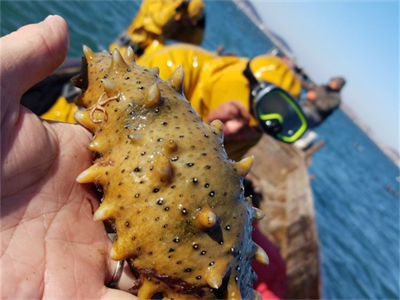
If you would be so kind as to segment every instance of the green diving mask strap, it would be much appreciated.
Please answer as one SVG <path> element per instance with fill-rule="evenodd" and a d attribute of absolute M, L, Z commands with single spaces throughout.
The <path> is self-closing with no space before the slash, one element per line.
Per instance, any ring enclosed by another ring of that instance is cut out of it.
<path fill-rule="evenodd" d="M 281 88 L 267 81 L 260 81 L 256 79 L 250 67 L 251 60 L 249 60 L 243 74 L 249 82 L 250 89 L 249 98 L 250 106 L 252 115 L 256 118 L 261 129 L 266 133 L 281 141 L 288 143 L 292 143 L 299 139 L 304 134 L 308 127 L 306 118 L 302 110 L 295 99 L 287 92 Z"/>

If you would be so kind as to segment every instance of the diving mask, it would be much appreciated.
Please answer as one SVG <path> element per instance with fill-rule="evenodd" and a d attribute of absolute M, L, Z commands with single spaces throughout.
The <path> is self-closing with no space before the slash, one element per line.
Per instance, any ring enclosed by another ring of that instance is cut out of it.
<path fill-rule="evenodd" d="M 306 118 L 302 110 L 295 99 L 287 92 L 281 88 L 269 82 L 257 80 L 250 68 L 250 59 L 243 73 L 248 80 L 250 87 L 250 95 L 249 97 L 251 112 L 257 120 L 260 127 L 263 131 L 277 139 L 287 143 L 292 143 L 296 141 L 304 134 L 308 127 Z"/>

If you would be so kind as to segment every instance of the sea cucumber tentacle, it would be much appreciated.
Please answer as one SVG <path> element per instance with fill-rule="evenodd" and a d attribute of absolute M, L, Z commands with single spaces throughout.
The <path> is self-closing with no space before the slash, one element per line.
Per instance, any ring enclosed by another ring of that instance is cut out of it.
<path fill-rule="evenodd" d="M 82 72 L 72 81 L 84 91 L 77 99 L 77 104 L 89 110 L 76 112 L 76 120 L 95 134 L 88 148 L 97 153 L 94 164 L 78 176 L 77 181 L 83 183 L 94 183 L 102 189 L 104 196 L 93 217 L 97 221 L 112 219 L 117 235 L 110 253 L 111 259 L 118 260 L 128 259 L 131 270 L 139 277 L 135 284 L 140 298 L 147 299 L 160 296 L 166 299 L 260 299 L 252 286 L 256 276 L 251 269 L 251 261 L 255 259 L 264 263 L 268 262 L 267 256 L 251 239 L 253 220 L 262 218 L 263 214 L 251 206 L 251 199 L 244 198 L 243 179 L 253 164 L 253 156 L 234 163 L 227 157 L 223 144 L 223 124 L 218 120 L 206 125 L 183 95 L 182 88 L 184 75 L 182 67 L 178 67 L 169 80 L 163 81 L 158 77 L 159 69 L 149 69 L 136 65 L 132 49 L 127 51 L 124 58 L 118 51 L 95 53 L 85 46 Z"/>

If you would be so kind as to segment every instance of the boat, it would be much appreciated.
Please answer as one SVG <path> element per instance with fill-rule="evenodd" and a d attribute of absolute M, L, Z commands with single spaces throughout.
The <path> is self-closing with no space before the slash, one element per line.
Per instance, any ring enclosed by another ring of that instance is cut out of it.
<path fill-rule="evenodd" d="M 309 166 L 311 155 L 323 145 L 323 141 L 317 143 L 310 147 L 307 151 L 303 151 L 293 146 L 276 140 L 270 136 L 264 135 L 260 142 L 245 155 L 254 155 L 256 162 L 250 173 L 250 177 L 256 192 L 262 197 L 258 205 L 267 216 L 259 222 L 258 227 L 279 249 L 280 253 L 286 264 L 288 284 L 288 292 L 285 299 L 321 299 L 321 282 L 319 248 L 319 240 L 315 222 L 314 202 L 310 182 L 310 177 L 307 170 Z"/>

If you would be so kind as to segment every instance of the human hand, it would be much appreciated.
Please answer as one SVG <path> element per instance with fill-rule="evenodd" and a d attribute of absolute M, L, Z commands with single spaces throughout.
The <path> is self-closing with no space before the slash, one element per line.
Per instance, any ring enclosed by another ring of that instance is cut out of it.
<path fill-rule="evenodd" d="M 306 97 L 307 100 L 312 101 L 316 99 L 317 95 L 316 91 L 312 90 L 311 90 L 307 92 Z"/>
<path fill-rule="evenodd" d="M 222 121 L 224 125 L 224 132 L 225 140 L 238 139 L 252 136 L 256 134 L 256 130 L 249 125 L 250 120 L 251 116 L 244 106 L 238 101 L 231 100 L 226 102 L 222 104 L 214 110 L 209 113 L 208 118 L 208 122 L 218 119 Z"/>
<path fill-rule="evenodd" d="M 1 51 L 1 167 L 1 219 L 0 230 L 1 234 L 0 279 L 2 285 L 1 298 L 40 299 L 40 298 L 97 299 L 119 298 L 132 299 L 138 298 L 122 291 L 106 288 L 104 284 L 110 280 L 116 264 L 109 259 L 110 244 L 102 223 L 93 222 L 93 213 L 98 204 L 89 186 L 77 184 L 75 180 L 78 174 L 91 165 L 93 155 L 86 149 L 92 136 L 82 126 L 44 121 L 19 104 L 21 96 L 26 90 L 50 74 L 65 58 L 68 48 L 68 29 L 64 19 L 53 16 L 38 24 L 26 26 L 0 39 Z"/>

